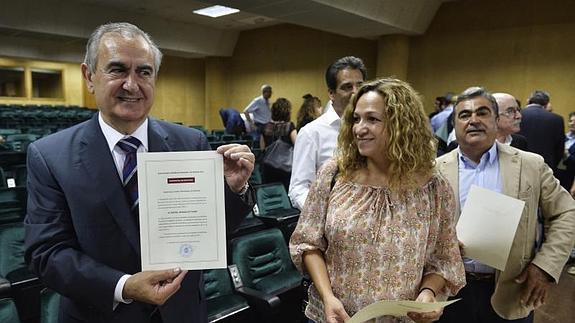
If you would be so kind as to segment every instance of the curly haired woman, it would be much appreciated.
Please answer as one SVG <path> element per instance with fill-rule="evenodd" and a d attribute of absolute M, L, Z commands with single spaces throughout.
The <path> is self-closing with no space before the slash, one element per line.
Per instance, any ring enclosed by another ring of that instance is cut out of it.
<path fill-rule="evenodd" d="M 314 322 L 343 322 L 365 306 L 380 300 L 414 300 L 422 302 L 435 302 L 436 298 L 454 295 L 465 283 L 465 275 L 453 222 L 454 196 L 448 182 L 435 171 L 435 142 L 418 94 L 407 83 L 394 79 L 382 79 L 364 84 L 344 112 L 336 156 L 320 169 L 317 180 L 312 186 L 290 244 L 291 256 L 298 269 L 309 274 L 313 282 L 309 290 L 309 302 L 305 314 Z M 425 313 L 408 313 L 409 317 L 380 317 L 375 322 L 433 322 L 441 316 L 442 310 Z"/>

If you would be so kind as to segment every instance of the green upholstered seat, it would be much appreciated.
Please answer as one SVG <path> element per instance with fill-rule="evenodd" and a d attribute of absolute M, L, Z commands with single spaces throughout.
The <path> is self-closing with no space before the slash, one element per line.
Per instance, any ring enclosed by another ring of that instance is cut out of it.
<path fill-rule="evenodd" d="M 0 322 L 5 323 L 20 323 L 20 321 L 16 306 L 13 299 L 9 298 L 1 298 L 0 301 Z"/>
<path fill-rule="evenodd" d="M 24 228 L 22 223 L 14 223 L 10 224 L 5 224 L 0 226 L 0 276 L 5 277 L 9 280 L 12 281 L 9 274 L 21 268 L 26 267 L 24 259 L 24 249 L 23 245 L 24 241 Z"/>
<path fill-rule="evenodd" d="M 205 270 L 203 273 L 204 287 L 207 301 L 208 317 L 208 322 L 215 322 L 236 317 L 234 321 L 238 320 L 237 316 L 245 317 L 246 313 L 242 313 L 249 309 L 248 302 L 241 296 L 234 293 L 228 271 L 225 269 L 214 269 L 212 270 Z"/>
<path fill-rule="evenodd" d="M 260 164 L 256 162 L 256 163 L 254 166 L 254 168 L 251 175 L 249 179 L 249 183 L 253 186 L 262 184 L 262 177 L 260 168 Z"/>
<path fill-rule="evenodd" d="M 295 268 L 289 255 L 287 246 L 280 230 L 276 229 L 270 229 L 257 232 L 236 238 L 232 242 L 232 255 L 233 263 L 237 266 L 244 284 L 246 286 L 269 294 L 276 295 L 293 288 L 300 286 L 302 276 Z"/>
<path fill-rule="evenodd" d="M 261 220 L 254 216 L 253 212 L 250 212 L 243 220 L 237 228 L 232 232 L 228 236 L 228 238 L 233 238 L 263 229 L 265 226 Z"/>
<path fill-rule="evenodd" d="M 28 268 L 24 259 L 24 228 L 21 222 L 0 225 L 0 276 L 4 277 L 13 285 L 28 284 L 32 284 L 36 282 L 37 278 Z"/>
<path fill-rule="evenodd" d="M 267 308 L 258 308 L 257 314 L 261 320 L 279 322 L 293 322 L 303 319 L 302 307 L 303 303 L 302 277 L 293 264 L 288 252 L 288 248 L 281 231 L 277 227 L 245 235 L 232 240 L 231 245 L 233 262 L 236 266 L 244 286 L 261 293 L 279 299 L 280 305 L 271 310 Z"/>
<path fill-rule="evenodd" d="M 57 293 L 49 289 L 46 288 L 41 291 L 41 318 L 40 323 L 58 323 L 59 314 L 59 310 L 60 300 L 61 296 Z"/>
<path fill-rule="evenodd" d="M 256 188 L 256 198 L 259 212 L 258 217 L 275 218 L 281 220 L 283 220 L 299 216 L 299 210 L 293 208 L 284 187 L 281 183 L 271 183 L 269 184 L 261 185 Z"/>

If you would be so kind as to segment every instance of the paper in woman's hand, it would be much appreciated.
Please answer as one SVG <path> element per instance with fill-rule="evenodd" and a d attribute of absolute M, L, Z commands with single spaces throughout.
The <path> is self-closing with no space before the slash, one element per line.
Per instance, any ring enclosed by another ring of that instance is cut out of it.
<path fill-rule="evenodd" d="M 369 305 L 359 311 L 349 319 L 346 323 L 361 323 L 382 316 L 393 316 L 398 317 L 407 316 L 407 312 L 415 312 L 422 313 L 435 311 L 458 301 L 459 299 L 449 301 L 429 303 L 405 300 L 395 301 L 386 300 L 377 302 Z"/>

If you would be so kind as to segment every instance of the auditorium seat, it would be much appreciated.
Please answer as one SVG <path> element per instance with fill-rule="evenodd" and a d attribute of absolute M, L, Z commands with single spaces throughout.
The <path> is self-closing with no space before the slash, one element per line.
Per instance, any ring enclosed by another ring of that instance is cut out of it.
<path fill-rule="evenodd" d="M 0 276 L 4 277 L 10 282 L 12 298 L 15 300 L 19 313 L 20 319 L 24 322 L 36 321 L 40 315 L 40 291 L 44 288 L 37 277 L 28 268 L 24 260 L 24 230 L 22 222 L 16 223 L 0 225 Z"/>
<path fill-rule="evenodd" d="M 40 323 L 58 323 L 59 308 L 60 302 L 60 295 L 52 290 L 45 287 L 41 292 L 40 298 L 41 308 L 41 316 Z"/>
<path fill-rule="evenodd" d="M 227 269 L 214 269 L 203 271 L 204 288 L 207 302 L 208 316 L 209 323 L 216 322 L 251 322 L 248 302 L 245 298 L 234 292 L 229 274 Z"/>
<path fill-rule="evenodd" d="M 0 298 L 0 322 L 5 323 L 19 323 L 22 321 L 20 321 L 16 306 L 14 300 L 11 298 Z"/>
<path fill-rule="evenodd" d="M 25 215 L 26 207 L 26 192 L 25 188 L 21 187 L 17 187 L 13 188 L 0 188 L 0 224 L 15 223 L 21 223 Z"/>
<path fill-rule="evenodd" d="M 237 140 L 236 136 L 232 134 L 225 134 L 225 133 L 220 136 L 220 140 L 226 142 L 233 142 Z"/>
<path fill-rule="evenodd" d="M 232 261 L 237 269 L 241 286 L 249 290 L 254 290 L 261 294 L 261 299 L 266 300 L 269 306 L 264 308 L 261 304 L 254 307 L 258 313 L 260 321 L 268 321 L 272 319 L 280 321 L 291 321 L 302 318 L 302 276 L 295 268 L 290 258 L 287 245 L 280 230 L 273 228 L 249 234 L 231 240 Z M 234 278 L 234 272 L 231 277 Z"/>
<path fill-rule="evenodd" d="M 259 211 L 258 217 L 269 218 L 273 218 L 277 220 L 283 220 L 299 216 L 300 211 L 292 206 L 284 186 L 280 183 L 271 183 L 257 186 L 256 189 L 256 198 Z"/>
<path fill-rule="evenodd" d="M 254 186 L 263 184 L 262 183 L 262 177 L 260 169 L 260 165 L 257 161 L 254 166 L 254 168 L 251 175 L 250 176 L 249 181 L 250 185 Z"/>
<path fill-rule="evenodd" d="M 233 232 L 228 235 L 228 239 L 230 239 L 261 230 L 265 228 L 265 224 L 261 220 L 254 216 L 254 212 L 250 212 Z"/>

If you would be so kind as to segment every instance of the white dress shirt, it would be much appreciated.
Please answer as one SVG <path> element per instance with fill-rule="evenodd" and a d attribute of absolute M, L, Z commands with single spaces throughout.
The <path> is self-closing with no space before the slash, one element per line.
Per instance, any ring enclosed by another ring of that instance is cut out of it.
<path fill-rule="evenodd" d="M 108 145 L 113 157 L 120 181 L 124 180 L 123 179 L 122 171 L 125 158 L 125 154 L 117 144 L 122 139 L 131 136 L 140 140 L 141 144 L 138 148 L 137 152 L 148 152 L 148 118 L 130 135 L 124 135 L 113 128 L 104 121 L 100 113 L 98 113 L 98 118 L 99 124 Z M 128 304 L 132 302 L 132 300 L 125 300 L 122 296 L 123 288 L 126 281 L 131 275 L 125 274 L 118 280 L 114 293 L 113 308 L 115 309 L 119 302 Z"/>
<path fill-rule="evenodd" d="M 316 177 L 316 173 L 323 164 L 333 156 L 337 143 L 337 139 L 341 123 L 340 118 L 330 103 L 325 113 L 313 121 L 304 126 L 300 131 L 297 136 L 294 148 L 292 170 L 289 189 L 289 196 L 294 207 L 301 210 L 305 203 L 310 186 Z"/>
<path fill-rule="evenodd" d="M 262 96 L 258 96 L 252 100 L 248 106 L 244 109 L 244 113 L 253 113 L 253 122 L 261 124 L 267 124 L 271 119 L 271 112 L 268 101 Z"/>

